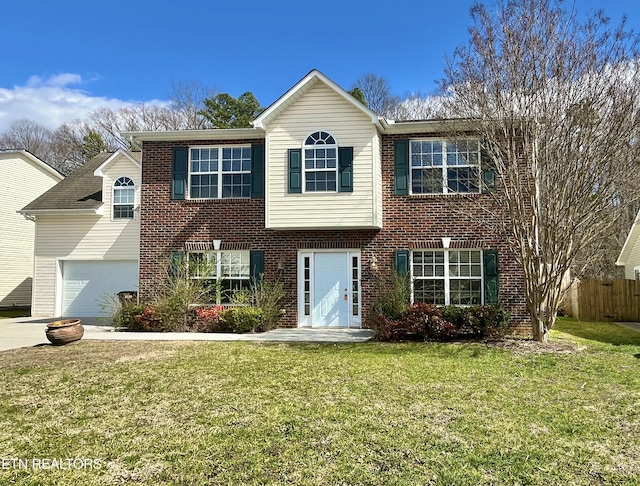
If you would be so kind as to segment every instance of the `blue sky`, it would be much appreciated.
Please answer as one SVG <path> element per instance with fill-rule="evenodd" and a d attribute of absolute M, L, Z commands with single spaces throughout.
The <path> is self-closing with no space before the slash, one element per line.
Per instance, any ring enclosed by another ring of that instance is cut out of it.
<path fill-rule="evenodd" d="M 472 0 L 451 0 L 439 2 L 427 0 L 243 0 L 122 1 L 96 2 L 89 0 L 4 0 L 0 40 L 0 134 L 15 119 L 27 117 L 53 129 L 63 121 L 83 116 L 99 106 L 119 107 L 131 103 L 151 103 L 165 100 L 173 82 L 195 80 L 235 96 L 251 90 L 264 107 L 269 105 L 314 67 L 348 90 L 359 76 L 371 73 L 387 78 L 394 93 L 403 96 L 413 92 L 432 94 L 443 72 L 444 60 L 457 46 L 466 42 Z M 631 27 L 640 30 L 640 3 L 636 0 L 575 0 L 576 7 L 582 14 L 602 7 L 616 24 L 626 12 Z"/>

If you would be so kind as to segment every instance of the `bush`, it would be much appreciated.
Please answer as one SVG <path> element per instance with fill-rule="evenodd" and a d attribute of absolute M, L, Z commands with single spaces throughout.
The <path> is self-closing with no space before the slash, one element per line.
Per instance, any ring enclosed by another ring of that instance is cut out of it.
<path fill-rule="evenodd" d="M 151 293 L 149 303 L 154 309 L 152 320 L 145 317 L 147 330 L 172 332 L 191 331 L 197 327 L 196 316 L 192 308 L 192 304 L 203 302 L 207 300 L 208 289 L 203 279 L 192 279 L 189 275 L 189 270 L 180 258 L 168 262 L 165 271 L 166 276 Z"/>
<path fill-rule="evenodd" d="M 508 326 L 510 319 L 509 314 L 498 304 L 470 307 L 446 306 L 441 308 L 444 317 L 454 325 L 459 334 L 468 335 L 475 337 L 479 337 L 503 335 Z"/>
<path fill-rule="evenodd" d="M 252 303 L 261 310 L 261 319 L 260 330 L 265 331 L 275 329 L 284 312 L 283 308 L 287 295 L 282 281 L 266 281 L 261 275 L 260 279 L 253 282 L 250 291 L 252 295 Z"/>
<path fill-rule="evenodd" d="M 401 340 L 404 333 L 401 322 L 397 320 L 388 317 L 382 314 L 378 314 L 372 318 L 371 324 L 373 329 L 375 330 L 377 339 L 381 341 L 397 341 Z"/>
<path fill-rule="evenodd" d="M 484 336 L 503 336 L 507 330 L 510 320 L 510 314 L 500 306 L 495 304 L 493 305 L 489 305 L 473 307 L 471 310 L 472 315 L 477 323 L 476 329 L 479 335 Z"/>
<path fill-rule="evenodd" d="M 377 301 L 372 305 L 372 313 L 374 316 L 383 315 L 393 319 L 400 319 L 406 314 L 411 298 L 411 283 L 409 274 L 394 272 L 390 274 L 377 274 L 374 279 L 374 286 L 377 297 Z"/>
<path fill-rule="evenodd" d="M 445 319 L 441 310 L 437 305 L 420 302 L 416 302 L 410 306 L 406 315 L 403 320 L 405 324 L 409 338 L 414 337 L 414 340 L 419 339 L 449 340 L 456 337 L 457 333 L 455 326 Z"/>
<path fill-rule="evenodd" d="M 222 315 L 225 326 L 233 332 L 239 333 L 254 332 L 260 331 L 263 318 L 261 309 L 249 306 L 241 306 L 228 309 Z"/>
<path fill-rule="evenodd" d="M 213 307 L 197 307 L 195 310 L 195 325 L 193 329 L 196 332 L 229 332 L 230 330 L 224 318 L 225 308 L 219 304 Z"/>
<path fill-rule="evenodd" d="M 111 306 L 112 310 L 111 319 L 115 328 L 124 328 L 132 330 L 140 330 L 139 323 L 135 320 L 135 316 L 141 314 L 144 309 L 144 305 L 138 303 L 134 300 L 121 300 L 116 297 L 111 301 L 113 301 Z"/>

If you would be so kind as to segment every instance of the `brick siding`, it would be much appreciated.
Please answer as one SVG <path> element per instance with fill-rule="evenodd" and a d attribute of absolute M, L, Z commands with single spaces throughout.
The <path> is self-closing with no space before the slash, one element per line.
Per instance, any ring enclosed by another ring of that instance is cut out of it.
<path fill-rule="evenodd" d="M 513 325 L 528 333 L 528 316 L 523 295 L 522 274 L 504 239 L 499 236 L 499 229 L 485 220 L 491 198 L 484 195 L 454 195 L 398 196 L 394 195 L 393 166 L 393 139 L 409 139 L 412 135 L 382 136 L 383 230 L 277 231 L 265 228 L 265 199 L 233 199 L 200 201 L 171 200 L 171 191 L 173 146 L 189 146 L 191 141 L 169 142 L 144 142 L 142 168 L 140 250 L 140 292 L 143 300 L 160 277 L 172 251 L 184 249 L 185 242 L 223 240 L 223 249 L 249 243 L 251 249 L 264 251 L 264 274 L 266 279 L 281 278 L 288 292 L 283 327 L 297 327 L 297 257 L 299 248 L 348 248 L 361 250 L 362 281 L 362 323 L 366 326 L 367 312 L 375 298 L 373 290 L 374 273 L 393 270 L 394 251 L 438 245 L 441 237 L 451 237 L 453 246 L 499 250 L 500 302 L 512 315 Z M 197 145 L 251 144 L 256 140 L 198 141 Z"/>

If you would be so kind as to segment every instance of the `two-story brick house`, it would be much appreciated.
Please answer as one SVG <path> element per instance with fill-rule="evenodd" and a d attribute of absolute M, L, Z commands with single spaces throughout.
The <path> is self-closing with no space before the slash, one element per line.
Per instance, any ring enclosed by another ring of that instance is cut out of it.
<path fill-rule="evenodd" d="M 491 175 L 482 165 L 479 140 L 472 136 L 452 139 L 449 125 L 434 121 L 392 123 L 375 114 L 318 71 L 313 70 L 254 120 L 253 128 L 125 133 L 133 143 L 143 147 L 140 225 L 140 291 L 144 299 L 173 253 L 184 252 L 189 260 L 207 261 L 215 269 L 203 278 L 221 278 L 225 289 L 245 288 L 253 276 L 282 280 L 289 294 L 283 326 L 361 327 L 366 324 L 367 313 L 375 298 L 374 275 L 396 269 L 411 272 L 414 299 L 441 304 L 472 305 L 499 301 L 511 313 L 515 323 L 527 320 L 520 270 L 504 239 L 491 226 L 480 224 L 493 198 L 482 191 Z"/>

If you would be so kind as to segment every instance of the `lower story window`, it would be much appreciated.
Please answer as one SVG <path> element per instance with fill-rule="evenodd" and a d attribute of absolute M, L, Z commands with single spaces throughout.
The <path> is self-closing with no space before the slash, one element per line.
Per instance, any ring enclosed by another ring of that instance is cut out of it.
<path fill-rule="evenodd" d="M 482 252 L 478 250 L 425 250 L 425 251 L 412 251 L 412 268 L 414 301 L 418 301 L 440 305 L 480 305 L 482 301 Z"/>
<path fill-rule="evenodd" d="M 197 252 L 188 252 L 187 257 L 190 277 L 194 279 L 204 279 L 209 292 L 208 297 L 209 302 L 219 304 L 230 303 L 234 293 L 248 288 L 250 280 L 250 251 L 199 251 Z"/>

